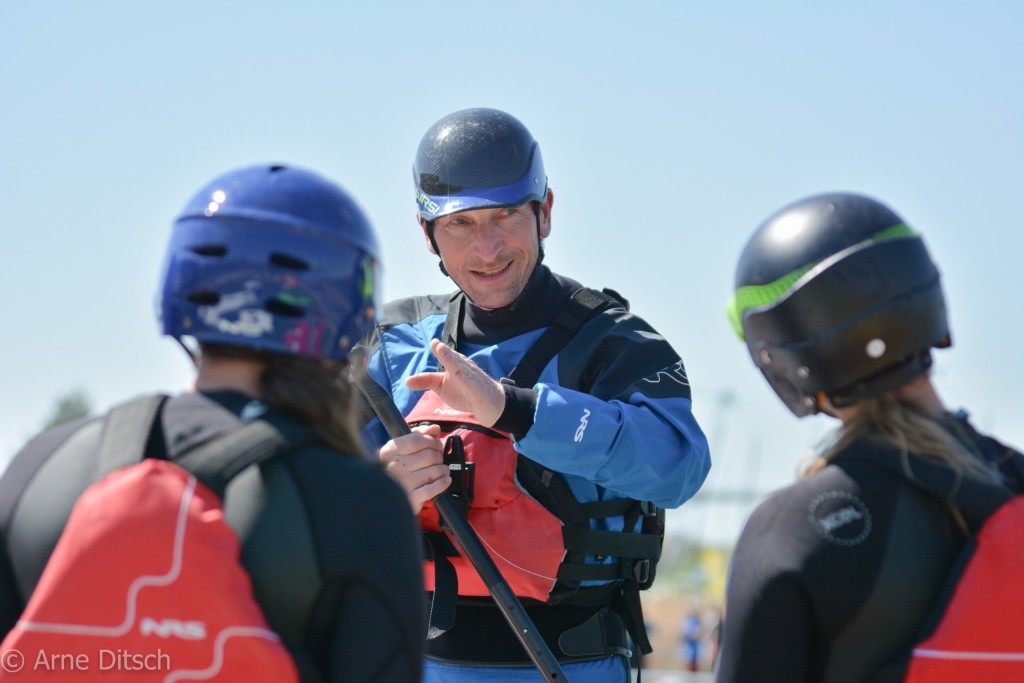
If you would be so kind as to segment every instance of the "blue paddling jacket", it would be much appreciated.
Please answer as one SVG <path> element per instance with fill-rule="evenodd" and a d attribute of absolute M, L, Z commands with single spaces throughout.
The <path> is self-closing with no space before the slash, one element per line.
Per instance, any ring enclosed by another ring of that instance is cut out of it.
<path fill-rule="evenodd" d="M 508 436 L 517 456 L 516 486 L 546 506 L 563 529 L 566 550 L 556 585 L 543 609 L 523 600 L 536 615 L 535 622 L 560 658 L 592 658 L 617 653 L 585 641 L 610 640 L 607 627 L 578 638 L 579 648 L 565 634 L 599 614 L 605 621 L 617 613 L 642 651 L 649 652 L 636 590 L 650 586 L 663 534 L 664 508 L 677 508 L 697 492 L 711 468 L 707 440 L 693 415 L 690 386 L 683 362 L 671 345 L 623 302 L 585 288 L 539 264 L 519 299 L 505 309 L 487 310 L 476 307 L 461 294 L 411 297 L 387 304 L 367 345 L 370 375 L 390 392 L 402 415 L 410 416 L 424 397 L 404 385 L 410 375 L 439 369 L 429 345 L 432 338 L 446 341 L 497 380 L 506 379 L 506 410 L 492 431 L 498 439 Z M 499 645 L 481 648 L 478 635 L 494 615 L 486 616 L 486 602 L 468 596 L 460 581 L 456 626 L 428 642 L 428 655 L 459 661 L 504 661 L 520 648 L 512 641 L 506 651 Z M 363 433 L 368 446 L 376 450 L 391 438 L 378 420 L 371 419 Z M 434 562 L 456 553 L 433 533 L 430 552 Z M 589 293 L 588 306 L 579 305 L 580 292 Z"/>

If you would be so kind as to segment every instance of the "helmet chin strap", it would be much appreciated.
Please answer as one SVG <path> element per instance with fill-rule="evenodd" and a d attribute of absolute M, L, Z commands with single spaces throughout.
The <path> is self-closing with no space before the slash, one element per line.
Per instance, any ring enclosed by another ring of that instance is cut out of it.
<path fill-rule="evenodd" d="M 183 349 L 193 364 L 194 367 L 198 368 L 199 364 L 199 351 L 185 342 L 184 337 L 178 336 L 174 336 L 173 338 Z"/>
<path fill-rule="evenodd" d="M 538 258 L 536 263 L 534 269 L 542 263 L 545 255 L 544 252 L 543 238 L 541 237 L 540 230 L 541 219 L 540 210 L 540 202 L 535 201 L 531 202 L 534 210 L 537 236 L 538 242 Z"/>
<path fill-rule="evenodd" d="M 431 245 L 435 254 L 439 257 L 438 265 L 440 270 L 445 277 L 450 277 L 450 275 L 446 269 L 441 258 L 440 251 L 434 236 L 434 221 L 425 221 L 426 231 Z"/>

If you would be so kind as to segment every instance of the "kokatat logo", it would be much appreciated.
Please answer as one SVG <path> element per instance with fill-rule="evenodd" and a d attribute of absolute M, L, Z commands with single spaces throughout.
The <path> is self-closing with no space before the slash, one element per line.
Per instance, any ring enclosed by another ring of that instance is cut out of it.
<path fill-rule="evenodd" d="M 206 631 L 205 624 L 201 621 L 182 621 L 174 619 L 167 619 L 157 620 L 146 616 L 140 623 L 140 633 L 145 636 L 155 635 L 163 638 L 176 637 L 189 640 L 198 640 L 206 637 Z"/>
<path fill-rule="evenodd" d="M 870 534 L 872 525 L 871 514 L 864 502 L 850 493 L 844 491 L 832 490 L 819 495 L 812 500 L 808 509 L 808 521 L 817 533 L 828 542 L 840 546 L 853 546 L 864 542 Z"/>
<path fill-rule="evenodd" d="M 588 418 L 591 414 L 588 409 L 584 409 L 583 414 L 580 420 L 580 424 L 575 433 L 574 442 L 579 443 L 582 441 L 585 431 L 588 425 Z"/>

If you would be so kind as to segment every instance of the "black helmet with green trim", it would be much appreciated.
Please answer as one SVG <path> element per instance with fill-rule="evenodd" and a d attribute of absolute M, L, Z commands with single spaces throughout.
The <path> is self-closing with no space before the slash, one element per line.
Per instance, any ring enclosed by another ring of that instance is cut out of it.
<path fill-rule="evenodd" d="M 784 207 L 762 224 L 747 242 L 736 267 L 735 295 L 728 305 L 728 316 L 738 334 L 745 340 L 752 359 L 791 412 L 801 417 L 818 411 L 817 395 L 824 394 L 838 407 L 890 391 L 928 370 L 931 364 L 931 347 L 948 347 L 951 342 L 939 273 L 922 240 L 896 213 L 876 200 L 856 194 L 838 193 L 812 196 Z"/>

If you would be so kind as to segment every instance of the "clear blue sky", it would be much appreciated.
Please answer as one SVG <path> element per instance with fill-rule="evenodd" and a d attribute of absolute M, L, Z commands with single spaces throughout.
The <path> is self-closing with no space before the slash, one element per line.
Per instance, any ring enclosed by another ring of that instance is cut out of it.
<path fill-rule="evenodd" d="M 384 297 L 450 290 L 425 248 L 415 223 L 410 164 L 419 138 L 432 121 L 471 105 L 502 108 L 521 118 L 540 141 L 556 201 L 547 261 L 553 268 L 593 286 L 613 286 L 671 341 L 687 362 L 698 414 L 711 438 L 716 464 L 707 488 L 773 488 L 792 480 L 798 457 L 831 426 L 824 417 L 798 421 L 786 411 L 757 373 L 723 317 L 739 249 L 760 221 L 789 201 L 830 189 L 865 192 L 886 201 L 923 233 L 945 277 L 956 347 L 937 354 L 936 382 L 950 405 L 970 408 L 979 426 L 1024 446 L 1022 308 L 1017 281 L 1024 253 L 1024 4 L 1016 2 L 557 2 L 240 2 L 69 2 L 6 0 L 0 4 L 0 289 L 4 294 L 0 396 L 0 462 L 35 432 L 59 395 L 80 387 L 100 409 L 145 390 L 179 390 L 190 379 L 190 367 L 174 343 L 158 336 L 153 302 L 164 244 L 175 213 L 202 183 L 227 169 L 262 161 L 288 162 L 314 169 L 342 183 L 358 198 L 378 228 L 384 251 Z M 748 510 L 693 502 L 672 519 L 710 537 L 732 535 Z"/>

